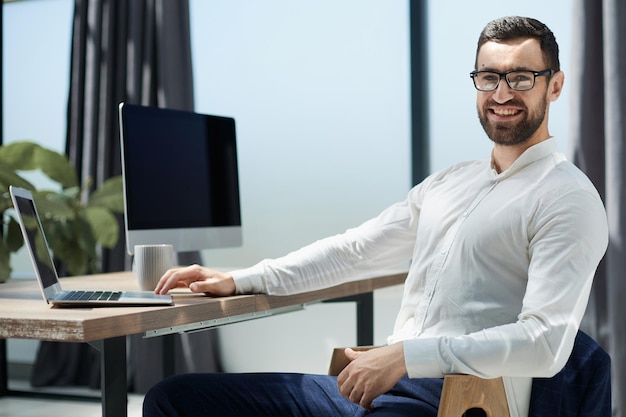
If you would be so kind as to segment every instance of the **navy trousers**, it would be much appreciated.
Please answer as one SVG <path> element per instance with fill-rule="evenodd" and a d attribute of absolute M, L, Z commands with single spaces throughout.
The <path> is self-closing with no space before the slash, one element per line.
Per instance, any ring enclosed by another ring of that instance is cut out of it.
<path fill-rule="evenodd" d="M 214 374 L 203 373 L 178 375 L 164 380 L 152 387 L 145 397 L 143 408 L 143 417 L 195 417 L 205 416 L 228 417 L 351 417 L 365 416 L 380 417 L 436 417 L 443 379 L 409 379 L 405 377 L 396 384 L 392 390 L 374 400 L 374 410 L 366 410 L 341 396 L 337 387 L 336 376 L 288 373 Z"/>

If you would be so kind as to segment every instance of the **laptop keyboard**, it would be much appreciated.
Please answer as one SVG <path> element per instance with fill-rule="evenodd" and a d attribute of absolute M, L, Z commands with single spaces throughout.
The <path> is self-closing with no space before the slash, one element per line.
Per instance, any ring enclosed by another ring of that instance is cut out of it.
<path fill-rule="evenodd" d="M 69 301 L 90 301 L 94 300 L 101 301 L 113 301 L 118 300 L 121 296 L 123 292 L 117 291 L 69 291 L 59 298 L 60 300 Z"/>

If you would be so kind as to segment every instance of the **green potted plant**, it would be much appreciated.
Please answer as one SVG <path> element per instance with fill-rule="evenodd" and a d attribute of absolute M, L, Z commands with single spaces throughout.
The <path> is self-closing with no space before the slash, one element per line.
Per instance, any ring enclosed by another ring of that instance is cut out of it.
<path fill-rule="evenodd" d="M 87 179 L 80 185 L 76 171 L 66 156 L 29 141 L 20 141 L 0 146 L 0 210 L 3 220 L 3 232 L 0 241 L 0 283 L 9 279 L 12 271 L 10 259 L 12 254 L 21 248 L 23 241 L 18 224 L 12 214 L 13 207 L 8 191 L 9 185 L 28 189 L 33 192 L 47 239 L 56 260 L 63 264 L 68 274 L 77 275 L 99 272 L 98 245 L 111 249 L 118 241 L 120 233 L 116 213 L 123 213 L 123 192 L 121 175 L 111 178 L 90 194 L 92 179 Z M 56 190 L 39 190 L 23 176 L 26 171 L 40 171 L 57 186 Z"/>

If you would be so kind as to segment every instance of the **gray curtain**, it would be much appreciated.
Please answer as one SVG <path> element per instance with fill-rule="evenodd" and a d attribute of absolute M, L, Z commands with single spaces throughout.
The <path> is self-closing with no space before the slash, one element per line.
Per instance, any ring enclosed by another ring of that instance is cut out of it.
<path fill-rule="evenodd" d="M 626 195 L 624 187 L 626 183 L 626 131 L 624 123 L 626 119 L 626 36 L 626 3 L 622 0 L 574 0 L 573 44 L 572 69 L 569 77 L 573 100 L 573 111 L 571 120 L 574 160 L 590 177 L 602 195 L 607 209 L 610 235 L 608 251 L 596 276 L 592 295 L 583 326 L 608 352 L 612 359 L 613 415 L 617 417 L 625 417 L 626 395 L 626 325 L 623 320 L 626 315 L 626 246 Z"/>
<path fill-rule="evenodd" d="M 112 176 L 121 174 L 118 108 L 120 102 L 188 110 L 193 110 L 194 102 L 188 0 L 75 0 L 71 53 L 71 67 L 68 111 L 66 152 L 77 168 L 80 178 L 92 177 L 95 186 Z M 140 335 L 129 337 L 129 388 L 142 393 L 166 374 L 191 371 L 219 371 L 215 331 L 170 337 L 144 340 Z M 80 356 L 76 350 L 89 349 L 86 345 L 60 346 L 43 342 L 39 357 L 47 358 L 31 379 L 45 375 L 45 385 L 80 381 L 79 377 L 64 375 L 67 366 L 55 367 L 51 357 L 71 358 Z M 123 237 L 114 250 L 105 250 L 102 254 L 102 267 L 105 272 L 129 270 L 130 260 L 125 251 L 125 243 Z M 198 253 L 179 254 L 179 263 L 201 262 Z M 97 372 L 99 363 L 76 367 L 82 371 Z M 161 362 L 163 348 L 170 352 L 168 359 L 175 363 Z M 120 217 L 120 230 L 124 229 Z"/>
<path fill-rule="evenodd" d="M 122 100 L 131 103 L 193 111 L 194 102 L 189 24 L 189 9 L 187 1 L 147 0 L 75 0 L 71 55 L 71 69 L 67 127 L 66 151 L 71 161 L 75 163 L 81 179 L 92 177 L 95 186 L 112 176 L 121 174 L 121 165 L 118 116 L 118 105 Z M 117 271 L 129 269 L 129 262 L 125 255 L 125 241 L 121 238 L 116 248 L 110 251 L 105 250 L 102 257 L 103 271 Z"/>

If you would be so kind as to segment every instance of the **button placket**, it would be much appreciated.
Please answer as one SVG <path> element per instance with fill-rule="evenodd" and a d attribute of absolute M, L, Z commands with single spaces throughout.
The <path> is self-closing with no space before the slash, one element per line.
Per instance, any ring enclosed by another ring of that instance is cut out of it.
<path fill-rule="evenodd" d="M 490 185 L 480 193 L 470 203 L 467 209 L 463 211 L 459 218 L 453 227 L 453 231 L 449 236 L 448 240 L 442 244 L 442 248 L 432 264 L 427 277 L 424 295 L 426 299 L 418 304 L 415 314 L 416 329 L 418 334 L 422 334 L 425 325 L 429 310 L 435 294 L 437 284 L 440 278 L 440 274 L 443 268 L 448 255 L 463 223 L 467 220 L 469 216 L 480 203 L 497 185 L 497 181 L 490 181 Z"/>

